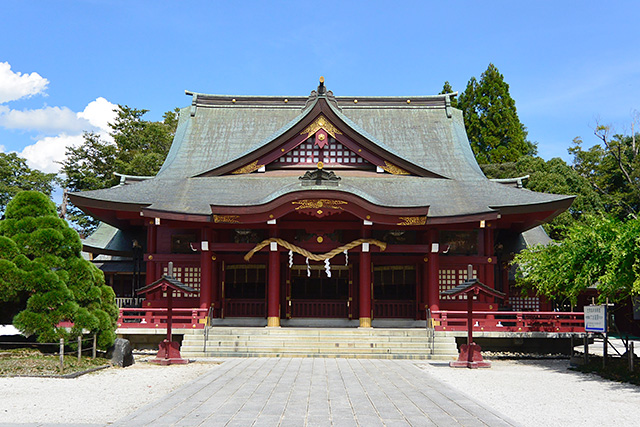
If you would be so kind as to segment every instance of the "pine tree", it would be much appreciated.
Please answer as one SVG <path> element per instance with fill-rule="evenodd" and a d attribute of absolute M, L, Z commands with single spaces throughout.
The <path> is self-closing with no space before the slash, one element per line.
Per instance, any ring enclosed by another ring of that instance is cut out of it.
<path fill-rule="evenodd" d="M 537 150 L 535 144 L 528 141 L 526 129 L 519 119 L 517 113 L 515 103 L 509 92 L 509 85 L 504 81 L 504 77 L 492 63 L 488 67 L 478 82 L 474 76 L 470 79 L 465 90 L 459 97 L 458 106 L 464 113 L 465 127 L 473 150 L 477 160 L 480 164 L 509 162 L 516 161 L 523 155 L 535 155 Z"/>
<path fill-rule="evenodd" d="M 103 272 L 80 256 L 82 246 L 78 233 L 57 215 L 55 204 L 44 194 L 34 191 L 21 191 L 8 204 L 5 212 L 6 218 L 0 222 L 0 302 L 20 312 L 13 318 L 13 324 L 25 335 L 36 335 L 39 342 L 55 342 L 60 338 L 73 338 L 86 330 L 97 334 L 99 348 L 107 349 L 114 341 L 118 311 L 113 290 L 105 285 Z M 69 333 L 58 325 L 63 321 L 73 322 L 74 326 Z"/>

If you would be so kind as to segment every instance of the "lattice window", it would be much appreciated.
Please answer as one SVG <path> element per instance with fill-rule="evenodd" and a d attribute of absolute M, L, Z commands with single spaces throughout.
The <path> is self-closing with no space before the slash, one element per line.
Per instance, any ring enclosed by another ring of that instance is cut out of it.
<path fill-rule="evenodd" d="M 200 291 L 201 277 L 201 272 L 200 267 L 187 266 L 181 267 L 173 267 L 173 275 L 175 279 L 190 287 L 195 289 L 197 292 L 193 294 L 188 294 L 181 292 L 173 291 L 173 297 L 198 297 Z M 166 266 L 163 269 L 163 274 L 167 274 L 168 270 Z M 162 297 L 167 297 L 166 292 L 164 292 Z"/>
<path fill-rule="evenodd" d="M 467 280 L 467 269 L 451 268 L 447 269 L 439 269 L 439 293 L 455 287 Z M 454 297 L 450 296 L 444 296 L 440 295 L 441 300 L 466 300 L 468 295 L 462 295 Z M 472 278 L 477 278 L 477 270 L 473 269 Z M 475 295 L 473 299 L 478 299 Z"/>
<path fill-rule="evenodd" d="M 307 140 L 294 149 L 274 161 L 280 165 L 315 165 L 319 162 L 323 162 L 326 165 L 339 165 L 356 166 L 371 165 L 369 162 L 337 141 L 333 138 L 329 138 L 329 142 L 322 149 L 314 143 L 314 137 Z"/>
<path fill-rule="evenodd" d="M 539 297 L 527 297 L 513 296 L 509 298 L 513 311 L 540 311 L 540 301 Z"/>

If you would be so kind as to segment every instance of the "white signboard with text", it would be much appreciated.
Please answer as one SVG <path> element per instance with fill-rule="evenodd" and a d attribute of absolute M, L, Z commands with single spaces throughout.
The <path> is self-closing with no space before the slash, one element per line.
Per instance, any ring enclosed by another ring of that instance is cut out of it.
<path fill-rule="evenodd" d="M 607 329 L 606 320 L 606 305 L 592 305 L 590 306 L 584 306 L 584 316 L 585 332 L 596 332 L 605 333 Z"/>

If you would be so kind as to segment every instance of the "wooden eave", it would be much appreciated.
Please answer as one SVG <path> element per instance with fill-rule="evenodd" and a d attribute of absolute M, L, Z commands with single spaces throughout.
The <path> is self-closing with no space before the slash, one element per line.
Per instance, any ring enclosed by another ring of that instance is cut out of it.
<path fill-rule="evenodd" d="M 491 288 L 481 282 L 477 279 L 470 279 L 455 287 L 439 293 L 440 295 L 454 297 L 458 296 L 472 293 L 476 295 L 481 293 L 490 296 L 502 299 L 504 299 L 505 295 L 504 293 Z"/>
<path fill-rule="evenodd" d="M 141 295 L 151 293 L 158 290 L 166 291 L 170 290 L 179 292 L 188 293 L 192 294 L 198 291 L 192 288 L 170 276 L 164 275 L 164 276 L 150 284 L 143 287 L 136 291 L 138 295 Z"/>

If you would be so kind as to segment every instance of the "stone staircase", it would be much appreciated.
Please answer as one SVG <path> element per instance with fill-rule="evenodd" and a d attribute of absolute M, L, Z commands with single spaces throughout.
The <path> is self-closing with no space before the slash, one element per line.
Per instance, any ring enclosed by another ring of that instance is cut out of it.
<path fill-rule="evenodd" d="M 193 330 L 185 334 L 182 342 L 181 351 L 182 358 L 223 357 L 306 357 L 402 359 L 454 360 L 458 353 L 454 337 L 436 333 L 430 338 L 426 329 L 418 328 L 406 329 L 402 328 L 301 328 L 229 327 L 210 327 L 206 330 Z M 205 333 L 208 337 L 205 344 Z"/>

